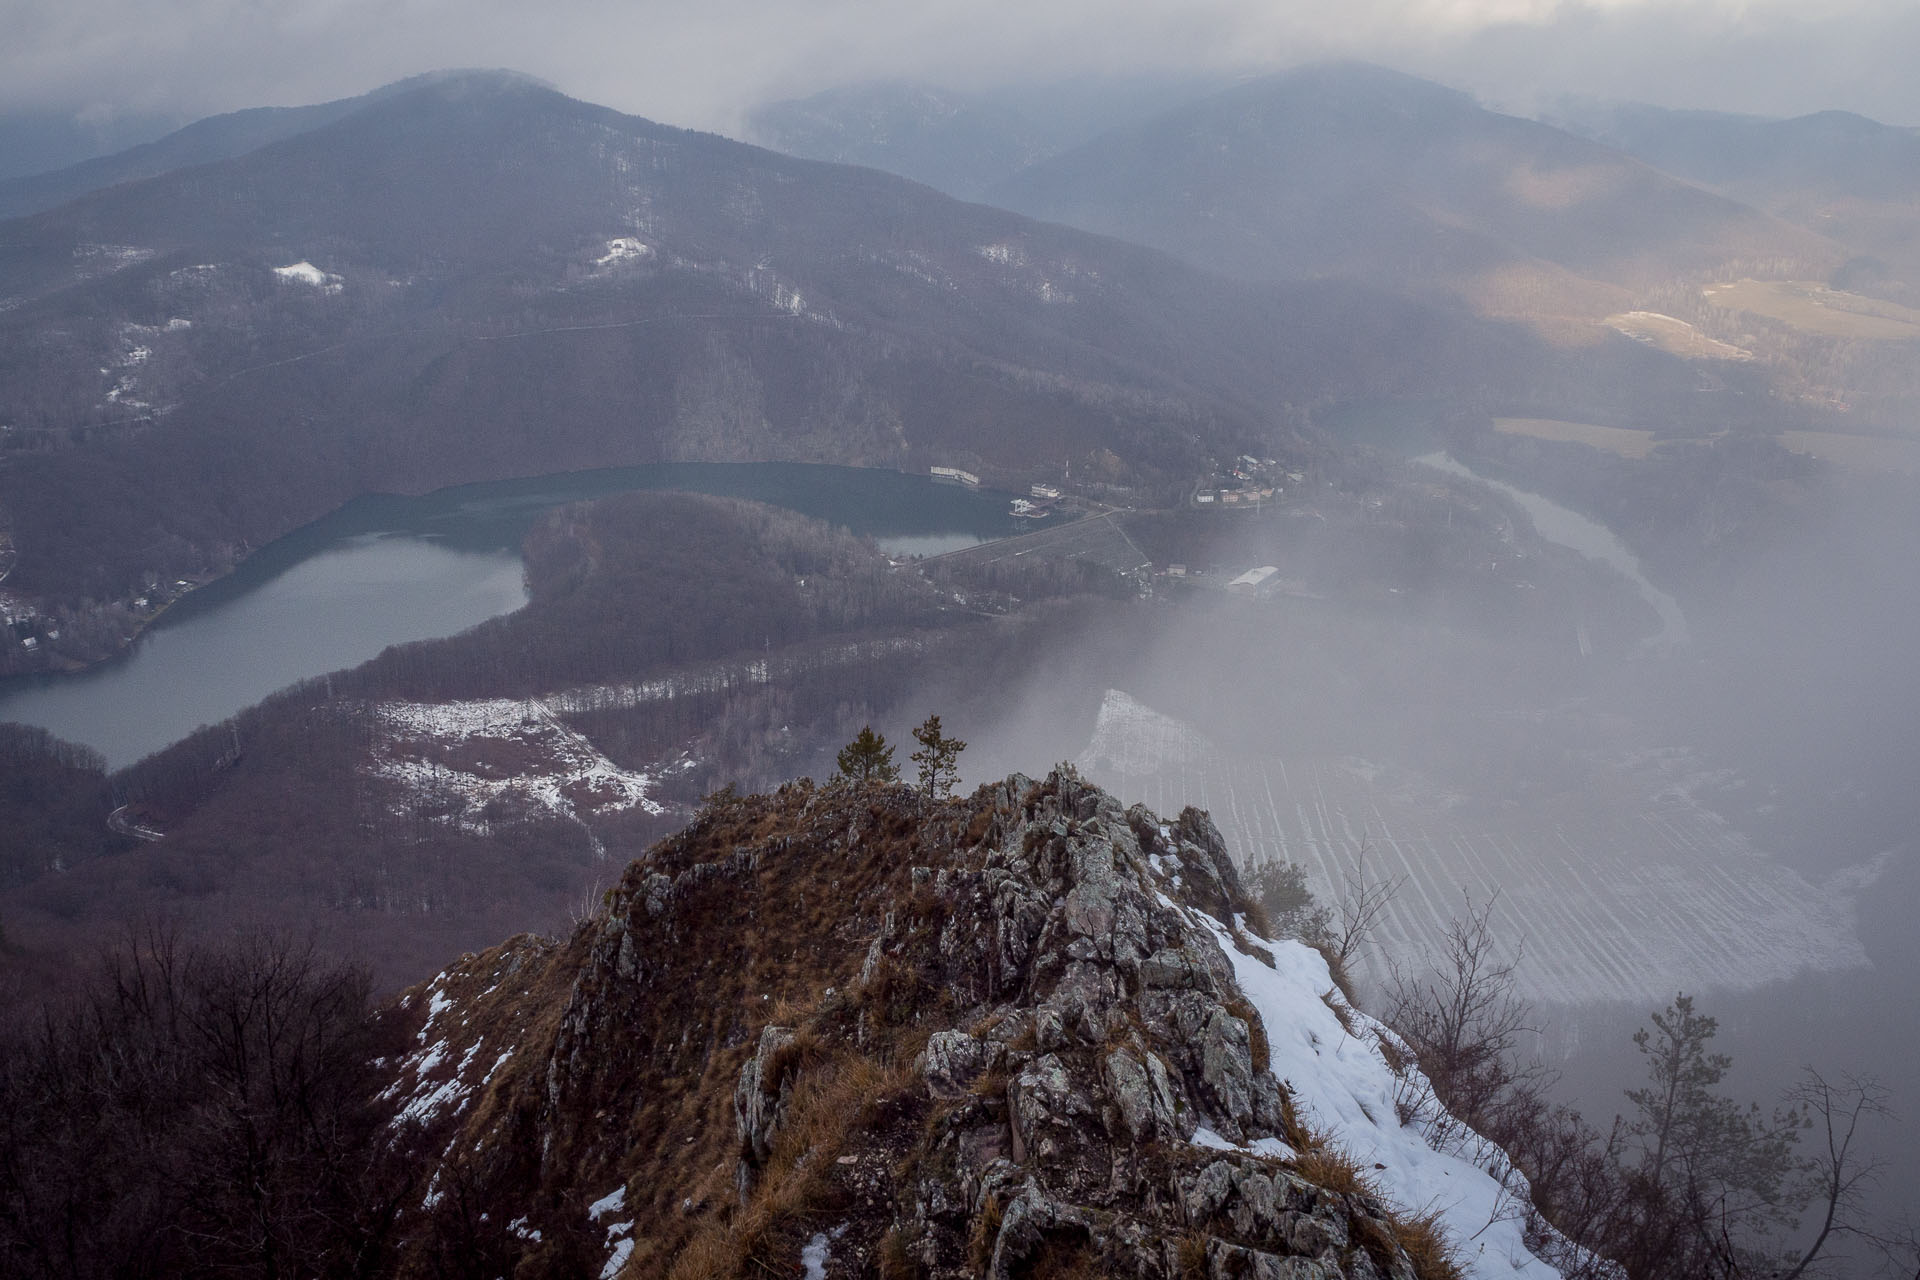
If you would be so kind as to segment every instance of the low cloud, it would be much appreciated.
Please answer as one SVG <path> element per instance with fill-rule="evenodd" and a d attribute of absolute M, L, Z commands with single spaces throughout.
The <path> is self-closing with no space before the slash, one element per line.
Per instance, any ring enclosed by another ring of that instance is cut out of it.
<path fill-rule="evenodd" d="M 1341 6 L 1249 0 L 1192 0 L 1183 4 L 1114 0 L 937 0 L 909 5 L 870 0 L 718 0 L 706 5 L 561 0 L 537 9 L 497 0 L 183 0 L 160 7 L 127 0 L 15 0 L 0 61 L 0 109 L 110 107 L 196 115 L 260 104 L 294 104 L 353 94 L 422 70 L 454 66 L 507 66 L 550 80 L 574 95 L 679 124 L 732 131 L 755 102 L 879 76 L 921 79 L 962 87 L 1123 71 L 1253 71 L 1331 57 L 1363 58 L 1438 78 L 1515 107 L 1570 93 L 1781 114 L 1839 106 L 1899 123 L 1920 122 L 1920 86 L 1909 74 L 1907 52 L 1920 45 L 1920 16 L 1907 5 L 1868 0 L 1824 6 L 1817 18 L 1780 0 L 1588 0 L 1361 0 Z"/>

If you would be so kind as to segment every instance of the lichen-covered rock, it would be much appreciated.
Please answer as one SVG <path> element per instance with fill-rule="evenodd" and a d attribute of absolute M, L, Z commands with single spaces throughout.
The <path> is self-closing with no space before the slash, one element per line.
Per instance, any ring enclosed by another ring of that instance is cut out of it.
<path fill-rule="evenodd" d="M 937 1099 L 949 1100 L 965 1096 L 1005 1058 L 1005 1045 L 960 1031 L 941 1031 L 931 1036 L 918 1064 L 931 1096 Z"/>
<path fill-rule="evenodd" d="M 793 1046 L 795 1039 L 792 1029 L 770 1025 L 762 1029 L 755 1051 L 742 1067 L 733 1097 L 736 1123 L 741 1139 L 743 1158 L 755 1164 L 763 1163 L 771 1153 L 773 1132 L 783 1117 L 791 1094 L 792 1074 L 782 1070 L 784 1052 Z"/>

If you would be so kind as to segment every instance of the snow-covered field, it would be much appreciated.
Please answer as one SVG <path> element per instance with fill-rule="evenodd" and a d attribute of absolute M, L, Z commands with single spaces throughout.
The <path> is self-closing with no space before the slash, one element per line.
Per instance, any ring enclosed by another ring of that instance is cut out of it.
<path fill-rule="evenodd" d="M 1214 748 L 1197 728 L 1154 711 L 1118 690 L 1109 692 L 1078 765 L 1104 786 L 1166 814 L 1190 804 L 1208 809 L 1243 865 L 1283 860 L 1306 866 L 1314 892 L 1330 902 L 1363 859 L 1369 879 L 1408 876 L 1376 935 L 1384 954 L 1411 964 L 1437 952 L 1444 929 L 1465 910 L 1464 890 L 1482 904 L 1497 890 L 1492 922 L 1503 945 L 1522 952 L 1516 977 L 1524 997 L 1537 1002 L 1570 1004 L 1620 1000 L 1658 1005 L 1678 991 L 1746 990 L 1802 973 L 1864 967 L 1869 963 L 1856 933 L 1853 903 L 1861 877 L 1840 876 L 1818 886 L 1754 846 L 1695 797 L 1683 753 L 1648 752 L 1616 762 L 1620 792 L 1600 803 L 1562 802 L 1476 820 L 1464 801 L 1399 770 L 1355 759 L 1231 756 Z M 1366 973 L 1382 976 L 1375 956 Z"/>
<path fill-rule="evenodd" d="M 448 820 L 480 833 L 488 829 L 488 807 L 503 802 L 520 811 L 542 811 L 583 822 L 594 815 L 639 807 L 653 814 L 664 811 L 648 794 L 655 782 L 650 775 L 619 769 L 584 737 L 558 721 L 545 701 L 498 699 L 445 703 L 385 703 L 375 711 L 385 732 L 374 756 L 373 773 L 403 786 L 414 797 L 446 805 Z"/>

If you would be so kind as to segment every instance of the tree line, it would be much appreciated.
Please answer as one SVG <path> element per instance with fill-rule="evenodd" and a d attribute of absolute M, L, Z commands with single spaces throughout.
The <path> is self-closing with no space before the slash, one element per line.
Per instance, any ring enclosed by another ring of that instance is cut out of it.
<path fill-rule="evenodd" d="M 389 1273 L 396 1217 L 418 1174 L 415 1153 L 389 1135 L 374 1099 L 377 1058 L 405 1050 L 397 1031 L 372 1007 L 366 972 L 323 962 L 309 949 L 259 935 L 222 947 L 190 946 L 157 926 L 134 933 L 109 953 L 96 976 L 63 1008 L 0 1036 L 0 1272 L 16 1277 L 158 1277 L 188 1275 L 368 1277 Z"/>

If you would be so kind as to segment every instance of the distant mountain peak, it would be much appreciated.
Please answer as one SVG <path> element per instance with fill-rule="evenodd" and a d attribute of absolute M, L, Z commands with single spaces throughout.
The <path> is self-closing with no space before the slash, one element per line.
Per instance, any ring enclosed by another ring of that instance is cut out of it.
<path fill-rule="evenodd" d="M 1274 279 L 1343 276 L 1459 298 L 1490 315 L 1599 317 L 1624 308 L 1634 291 L 1736 259 L 1800 260 L 1816 271 L 1839 260 L 1836 247 L 1727 199 L 1690 186 L 1598 142 L 1483 107 L 1466 93 L 1369 63 L 1314 64 L 1252 80 L 1040 162 L 991 189 L 988 199 L 1020 212 L 1151 245 L 1228 276 Z"/>
<path fill-rule="evenodd" d="M 450 68 L 423 73 L 387 84 L 364 95 L 360 101 L 368 104 L 420 93 L 431 93 L 450 100 L 492 95 L 501 96 L 535 94 L 548 94 L 560 97 L 567 97 L 556 84 L 526 73 L 504 68 Z"/>
<path fill-rule="evenodd" d="M 457 87 L 529 88 L 560 92 L 556 85 L 542 78 L 508 68 L 445 68 L 422 73 L 390 83 L 370 92 L 367 97 L 378 97 L 426 86 Z"/>

